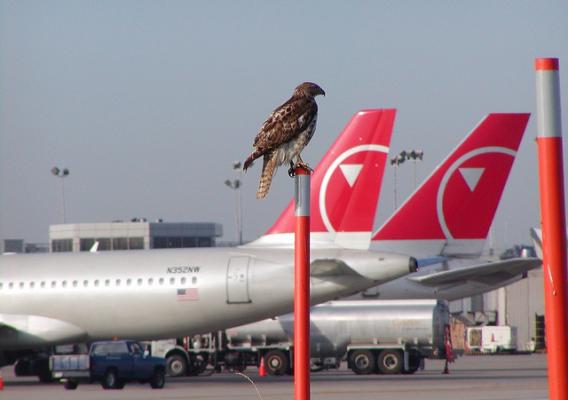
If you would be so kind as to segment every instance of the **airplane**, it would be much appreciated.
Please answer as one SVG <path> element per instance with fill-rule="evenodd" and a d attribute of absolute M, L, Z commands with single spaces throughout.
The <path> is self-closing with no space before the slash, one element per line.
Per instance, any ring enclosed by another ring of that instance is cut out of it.
<path fill-rule="evenodd" d="M 11 255 L 0 256 L 0 365 L 10 364 L 22 356 L 49 346 L 114 338 L 125 338 L 147 340 L 175 337 L 207 332 L 238 325 L 293 311 L 293 249 L 289 246 L 258 244 L 272 240 L 261 238 L 256 244 L 233 248 L 206 248 Z M 325 216 L 313 214 L 314 245 L 311 251 L 311 302 L 315 304 L 341 297 L 416 271 L 416 260 L 410 256 L 341 247 L 335 244 L 336 233 L 358 232 L 364 227 L 372 227 L 396 111 L 374 109 L 357 112 L 314 172 L 311 191 L 318 194 L 318 204 L 329 210 Z M 289 226 L 292 215 L 285 213 L 276 221 L 275 226 Z M 327 245 L 318 246 L 319 239 L 328 235 Z M 318 218 L 327 222 L 322 225 L 318 223 Z M 356 223 L 347 222 L 352 217 Z"/>
<path fill-rule="evenodd" d="M 370 289 L 354 297 L 377 297 L 381 299 L 435 299 L 452 301 L 497 289 L 524 278 L 529 270 L 540 267 L 541 262 L 538 258 L 525 257 L 493 262 L 479 261 L 493 219 L 529 118 L 530 114 L 511 114 L 493 113 L 485 117 L 415 191 L 372 236 L 371 250 L 407 253 L 411 251 L 418 259 L 419 271 Z"/>

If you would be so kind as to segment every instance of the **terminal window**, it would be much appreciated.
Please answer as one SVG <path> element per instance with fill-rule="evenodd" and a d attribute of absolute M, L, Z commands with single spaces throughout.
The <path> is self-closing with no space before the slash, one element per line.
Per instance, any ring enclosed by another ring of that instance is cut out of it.
<path fill-rule="evenodd" d="M 52 252 L 71 252 L 72 250 L 72 239 L 58 239 L 52 241 Z"/>
<path fill-rule="evenodd" d="M 128 242 L 127 238 L 123 237 L 118 237 L 120 238 L 113 238 L 112 241 L 112 249 L 115 250 L 127 250 L 128 248 Z"/>
<path fill-rule="evenodd" d="M 197 237 L 184 236 L 180 237 L 153 237 L 153 248 L 159 249 L 160 248 L 180 248 L 203 247 L 210 247 L 214 244 L 212 238 L 208 237 Z"/>

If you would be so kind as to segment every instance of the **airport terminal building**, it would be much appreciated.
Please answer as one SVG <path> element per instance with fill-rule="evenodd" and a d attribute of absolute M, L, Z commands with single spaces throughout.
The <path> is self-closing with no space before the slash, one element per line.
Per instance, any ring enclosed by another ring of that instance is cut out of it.
<path fill-rule="evenodd" d="M 51 225 L 49 229 L 49 252 L 71 252 L 90 251 L 97 242 L 97 251 L 139 250 L 146 249 L 206 247 L 215 247 L 217 238 L 222 237 L 222 225 L 208 222 L 200 223 L 191 223 L 185 222 L 175 223 L 158 221 L 154 222 L 136 218 L 130 221 L 116 221 L 108 223 L 88 223 Z"/>

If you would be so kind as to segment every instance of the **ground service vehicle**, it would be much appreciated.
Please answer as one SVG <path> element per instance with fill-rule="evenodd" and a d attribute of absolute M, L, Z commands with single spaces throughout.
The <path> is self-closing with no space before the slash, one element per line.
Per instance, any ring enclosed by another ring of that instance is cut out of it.
<path fill-rule="evenodd" d="M 482 326 L 480 327 L 471 327 L 467 328 L 467 346 L 469 351 L 474 352 L 488 353 L 511 352 L 515 352 L 517 349 L 517 332 L 516 327 L 508 326 Z"/>
<path fill-rule="evenodd" d="M 148 352 L 143 350 L 143 346 L 135 341 L 119 340 L 113 341 L 94 342 L 91 346 L 89 354 L 57 355 L 50 356 L 50 366 L 53 378 L 64 380 L 66 389 L 76 389 L 79 381 L 95 382 L 100 381 L 104 389 L 122 389 L 127 381 L 149 382 L 153 389 L 162 389 L 165 383 L 165 359 L 149 356 Z"/>
<path fill-rule="evenodd" d="M 316 306 L 311 309 L 311 353 L 313 370 L 337 368 L 342 360 L 347 360 L 349 368 L 358 374 L 382 373 L 386 374 L 413 373 L 418 369 L 425 358 L 445 358 L 446 332 L 450 314 L 446 303 L 434 300 L 417 300 L 383 301 L 369 300 L 365 301 L 335 301 Z M 290 374 L 293 363 L 293 314 L 286 315 L 205 335 L 199 335 L 176 342 L 152 342 L 152 353 L 166 358 L 169 375 L 200 374 L 210 365 L 219 371 L 223 368 L 241 370 L 249 366 L 258 366 L 262 356 L 267 372 L 272 375 Z"/>

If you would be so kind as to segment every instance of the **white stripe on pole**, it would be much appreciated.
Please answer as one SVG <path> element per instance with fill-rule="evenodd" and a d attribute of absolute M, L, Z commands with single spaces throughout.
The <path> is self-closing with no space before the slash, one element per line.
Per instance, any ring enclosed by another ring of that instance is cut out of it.
<path fill-rule="evenodd" d="M 536 70 L 537 83 L 536 87 L 537 107 L 537 122 L 538 126 L 537 137 L 561 137 L 561 123 L 559 74 L 559 70 Z"/>
<path fill-rule="evenodd" d="M 298 174 L 295 180 L 295 208 L 295 216 L 310 216 L 310 175 Z"/>

